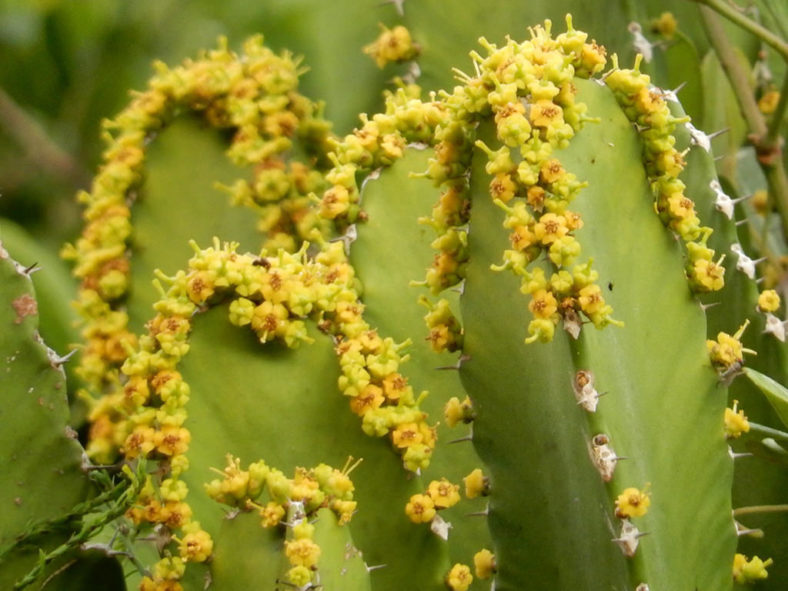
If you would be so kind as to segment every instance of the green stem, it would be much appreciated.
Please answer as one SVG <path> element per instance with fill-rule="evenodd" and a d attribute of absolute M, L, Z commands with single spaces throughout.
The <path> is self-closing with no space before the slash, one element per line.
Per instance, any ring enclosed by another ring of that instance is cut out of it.
<path fill-rule="evenodd" d="M 89 519 L 83 519 L 93 507 L 89 505 L 83 506 L 84 512 L 82 513 L 83 521 L 79 530 L 73 532 L 65 542 L 47 553 L 42 553 L 35 567 L 30 570 L 25 577 L 16 582 L 13 588 L 17 590 L 23 589 L 36 581 L 43 574 L 45 567 L 61 556 L 76 549 L 91 538 L 108 524 L 125 513 L 128 508 L 134 503 L 144 482 L 137 477 L 136 482 L 122 482 L 116 485 L 112 490 L 106 491 L 106 495 L 116 497 L 109 500 L 104 494 L 96 497 L 110 502 L 110 506 L 101 514 Z M 44 527 L 41 532 L 49 531 Z"/>
<path fill-rule="evenodd" d="M 778 505 L 764 505 L 741 507 L 733 510 L 733 516 L 738 517 L 743 515 L 780 512 L 788 512 L 788 504 L 782 504 Z"/>
<path fill-rule="evenodd" d="M 69 154 L 56 144 L 39 123 L 19 105 L 0 87 L 0 125 L 11 138 L 24 150 L 26 158 L 34 165 L 66 183 L 81 186 L 88 186 L 89 177 Z"/>
<path fill-rule="evenodd" d="M 767 436 L 776 440 L 780 440 L 788 442 L 788 432 L 781 431 L 776 429 L 753 422 L 749 422 L 750 428 L 750 433 Z"/>
<path fill-rule="evenodd" d="M 722 0 L 695 0 L 695 1 L 708 7 L 737 25 L 751 33 L 776 50 L 788 64 L 788 43 L 758 23 L 749 18 Z"/>
<path fill-rule="evenodd" d="M 788 107 L 788 72 L 786 72 L 783 83 L 778 104 L 772 116 L 772 119 L 769 125 L 766 141 L 772 145 L 778 145 L 782 123 Z"/>
<path fill-rule="evenodd" d="M 782 152 L 778 136 L 774 143 L 770 143 L 770 133 L 763 115 L 760 111 L 750 86 L 748 73 L 735 53 L 733 47 L 728 39 L 720 18 L 712 9 L 705 5 L 699 7 L 702 22 L 708 38 L 728 78 L 743 117 L 750 131 L 748 138 L 755 148 L 758 161 L 766 177 L 770 194 L 780 216 L 784 230 L 788 230 L 788 181 L 783 164 Z M 717 3 L 717 0 L 695 0 L 705 4 Z"/>

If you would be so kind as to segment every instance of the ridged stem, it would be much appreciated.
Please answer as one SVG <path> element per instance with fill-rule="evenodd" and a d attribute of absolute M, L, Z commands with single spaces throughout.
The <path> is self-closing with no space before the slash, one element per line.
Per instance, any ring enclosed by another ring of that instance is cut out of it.
<path fill-rule="evenodd" d="M 699 7 L 702 22 L 710 42 L 729 80 L 743 117 L 750 131 L 748 138 L 755 148 L 759 163 L 767 179 L 768 187 L 780 216 L 784 230 L 788 228 L 788 181 L 782 161 L 782 148 L 778 137 L 770 138 L 773 133 L 769 129 L 750 88 L 748 73 L 743 67 L 727 37 L 720 18 L 715 12 L 728 16 L 719 6 L 724 6 L 727 11 L 732 10 L 716 0 L 697 0 L 705 5 Z M 783 57 L 788 61 L 788 44 L 782 43 L 784 47 Z"/>
<path fill-rule="evenodd" d="M 782 58 L 788 62 L 788 44 L 778 36 L 755 21 L 749 18 L 736 9 L 732 8 L 730 4 L 719 0 L 694 0 L 723 16 L 735 24 L 751 33 L 772 47 L 780 54 Z"/>

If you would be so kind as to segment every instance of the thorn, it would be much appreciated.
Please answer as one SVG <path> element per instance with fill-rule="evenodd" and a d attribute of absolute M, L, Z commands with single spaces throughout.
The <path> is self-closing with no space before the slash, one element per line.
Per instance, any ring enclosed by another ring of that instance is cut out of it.
<path fill-rule="evenodd" d="M 725 157 L 725 155 L 718 155 L 720 156 L 715 156 L 713 159 L 714 162 L 717 162 L 723 160 Z"/>
<path fill-rule="evenodd" d="M 750 199 L 755 195 L 753 194 L 749 194 L 751 195 L 747 195 L 739 197 L 735 199 L 731 199 L 732 204 L 737 204 Z"/>
<path fill-rule="evenodd" d="M 700 147 L 707 152 L 710 152 L 711 148 L 710 136 L 693 126 L 691 122 L 686 122 L 685 126 L 690 135 L 690 141 L 691 145 L 695 145 Z"/>
<path fill-rule="evenodd" d="M 666 100 L 677 103 L 679 102 L 677 95 L 678 91 L 679 92 L 686 86 L 687 82 L 685 81 L 678 85 L 675 89 L 671 90 L 663 90 L 663 95 Z"/>
<path fill-rule="evenodd" d="M 448 366 L 441 366 L 434 368 L 437 370 L 459 370 L 464 362 L 468 361 L 472 358 L 466 354 L 462 354 L 458 359 L 456 364 Z"/>
<path fill-rule="evenodd" d="M 367 183 L 374 180 L 377 180 L 380 176 L 382 168 L 377 168 L 368 174 L 363 180 L 360 188 L 360 192 L 364 192 L 363 191 Z"/>
<path fill-rule="evenodd" d="M 447 443 L 451 444 L 458 443 L 466 441 L 471 441 L 473 440 L 473 436 L 472 432 L 467 435 L 463 437 L 457 439 L 451 440 Z"/>
<path fill-rule="evenodd" d="M 731 451 L 730 454 L 731 458 L 735 460 L 739 458 L 749 457 L 753 457 L 754 454 L 750 452 L 735 452 Z"/>
<path fill-rule="evenodd" d="M 734 379 L 740 375 L 743 375 L 742 366 L 742 362 L 737 362 L 720 374 L 719 378 L 719 382 L 728 387 L 732 383 Z"/>
<path fill-rule="evenodd" d="M 397 12 L 400 16 L 404 16 L 404 4 L 405 0 L 383 0 L 382 5 L 388 4 L 392 4 L 396 7 Z"/>
<path fill-rule="evenodd" d="M 408 71 L 402 78 L 404 82 L 411 84 L 415 84 L 421 75 L 421 69 L 416 61 L 411 61 L 408 67 Z"/>
<path fill-rule="evenodd" d="M 65 364 L 72 357 L 77 353 L 77 349 L 75 349 L 66 354 L 62 356 L 59 355 L 50 349 L 48 353 L 49 358 L 51 363 L 56 366 L 61 366 Z"/>
<path fill-rule="evenodd" d="M 28 276 L 32 275 L 35 272 L 40 270 L 42 268 L 38 267 L 38 262 L 34 262 L 23 270 L 23 273 Z"/>
<path fill-rule="evenodd" d="M 736 227 L 746 224 L 748 220 L 745 217 L 744 219 L 736 221 L 735 224 Z"/>
<path fill-rule="evenodd" d="M 725 127 L 715 132 L 708 134 L 707 135 L 709 139 L 712 139 L 722 135 L 730 131 L 730 127 Z"/>
<path fill-rule="evenodd" d="M 467 517 L 475 517 L 479 516 L 486 517 L 489 515 L 489 507 L 487 507 L 482 511 L 478 512 L 474 512 L 466 514 Z"/>
<path fill-rule="evenodd" d="M 366 567 L 367 572 L 372 572 L 372 571 L 387 567 L 387 565 L 386 564 L 382 564 L 369 566 L 365 564 L 365 569 Z"/>
<path fill-rule="evenodd" d="M 746 536 L 750 536 L 760 538 L 764 537 L 764 533 L 762 529 L 758 528 L 751 529 L 750 527 L 746 529 L 737 529 L 737 536 L 739 537 Z"/>
<path fill-rule="evenodd" d="M 714 307 L 721 304 L 721 302 L 717 301 L 718 302 L 714 302 L 707 304 L 700 303 L 700 305 L 701 309 L 705 312 L 706 310 Z"/>
<path fill-rule="evenodd" d="M 347 229 L 344 235 L 332 239 L 328 242 L 343 242 L 345 254 L 349 256 L 350 250 L 350 246 L 357 238 L 357 232 L 356 225 L 352 223 Z"/>
<path fill-rule="evenodd" d="M 121 461 L 115 464 L 97 465 L 92 463 L 90 459 L 83 450 L 81 460 L 81 469 L 86 472 L 102 470 L 112 473 L 120 473 L 125 462 Z"/>

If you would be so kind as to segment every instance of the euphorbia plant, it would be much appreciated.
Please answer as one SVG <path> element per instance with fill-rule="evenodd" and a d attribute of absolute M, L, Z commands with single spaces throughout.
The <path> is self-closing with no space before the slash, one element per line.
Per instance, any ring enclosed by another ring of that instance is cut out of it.
<path fill-rule="evenodd" d="M 732 513 L 733 460 L 726 440 L 748 427 L 737 407 L 727 410 L 726 386 L 744 364 L 743 320 L 732 318 L 726 331 L 708 333 L 705 308 L 725 284 L 723 243 L 733 230 L 705 134 L 690 125 L 673 92 L 658 89 L 640 67 L 626 68 L 567 20 L 567 31 L 553 36 L 550 23 L 532 28 L 529 40 L 497 45 L 486 40 L 455 88 L 427 94 L 410 81 L 387 93 L 384 111 L 362 117 L 360 127 L 344 137 L 334 136 L 318 105 L 296 92 L 300 62 L 251 38 L 238 55 L 225 45 L 172 69 L 161 64 L 145 91 L 106 126 L 108 147 L 91 189 L 80 194 L 86 225 L 81 237 L 63 250 L 81 284 L 76 305 L 85 323 L 78 372 L 89 407 L 87 456 L 117 472 L 96 501 L 77 515 L 98 515 L 96 528 L 43 553 L 37 574 L 82 543 L 120 555 L 130 585 L 145 589 L 472 589 L 579 589 L 727 589 L 736 580 L 763 579 L 768 561 L 735 555 L 738 529 Z M 182 212 L 153 202 L 143 183 L 148 144 L 186 112 L 226 132 L 229 159 L 252 174 L 218 184 L 241 209 L 181 225 Z M 379 62 L 414 59 L 420 47 L 405 29 L 393 28 L 366 49 Z M 782 306 L 776 290 L 762 291 L 758 313 L 776 318 Z M 17 530 L 33 542 L 40 530 Z"/>

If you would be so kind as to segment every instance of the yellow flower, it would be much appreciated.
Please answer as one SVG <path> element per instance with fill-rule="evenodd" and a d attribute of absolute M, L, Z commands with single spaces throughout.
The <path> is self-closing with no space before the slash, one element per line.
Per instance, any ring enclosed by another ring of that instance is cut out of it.
<path fill-rule="evenodd" d="M 756 556 L 749 560 L 742 554 L 738 553 L 734 555 L 733 572 L 733 577 L 735 582 L 742 584 L 749 583 L 768 578 L 768 573 L 765 568 L 772 564 L 773 560 L 770 558 L 765 561 Z"/>
<path fill-rule="evenodd" d="M 185 564 L 181 558 L 177 557 L 167 557 L 162 559 L 153 566 L 154 575 L 154 579 L 158 581 L 171 580 L 176 580 L 181 579 L 185 571 Z"/>
<path fill-rule="evenodd" d="M 650 505 L 650 496 L 645 490 L 641 490 L 631 487 L 624 490 L 616 499 L 616 517 L 623 518 L 637 517 L 645 515 Z"/>
<path fill-rule="evenodd" d="M 758 102 L 758 107 L 761 112 L 767 115 L 771 114 L 775 111 L 780 98 L 780 93 L 775 90 L 770 90 L 761 97 Z"/>
<path fill-rule="evenodd" d="M 187 532 L 179 542 L 179 550 L 181 558 L 188 562 L 204 562 L 211 555 L 213 548 L 213 542 L 209 534 L 205 531 L 201 529 L 198 522 L 193 522 L 182 528 Z"/>
<path fill-rule="evenodd" d="M 552 317 L 557 312 L 557 302 L 552 293 L 544 289 L 540 289 L 532 294 L 532 298 L 528 305 L 529 309 L 535 318 L 548 319 Z"/>
<path fill-rule="evenodd" d="M 742 363 L 744 352 L 755 354 L 755 351 L 743 348 L 740 338 L 749 323 L 748 319 L 737 331 L 733 336 L 723 332 L 719 332 L 716 340 L 707 340 L 706 343 L 712 364 L 724 370 L 727 370 L 737 365 Z"/>
<path fill-rule="evenodd" d="M 537 341 L 544 342 L 548 342 L 552 341 L 555 331 L 555 325 L 551 319 L 538 318 L 530 321 L 528 328 L 528 332 L 530 336 L 525 339 L 525 344 L 530 344 Z"/>
<path fill-rule="evenodd" d="M 514 227 L 512 232 L 509 238 L 513 248 L 519 251 L 524 251 L 538 242 L 538 239 L 529 226 L 519 225 Z"/>
<path fill-rule="evenodd" d="M 774 312 L 778 310 L 780 306 L 780 297 L 776 291 L 772 289 L 765 290 L 759 294 L 758 301 L 758 308 L 763 312 Z"/>
<path fill-rule="evenodd" d="M 596 284 L 592 284 L 584 287 L 579 291 L 578 298 L 578 302 L 582 311 L 590 317 L 598 313 L 604 309 L 605 305 L 605 301 L 601 294 L 601 288 Z"/>
<path fill-rule="evenodd" d="M 533 125 L 539 127 L 549 127 L 555 123 L 557 125 L 563 124 L 563 113 L 562 108 L 555 104 L 550 100 L 546 99 L 542 99 L 535 102 L 530 109 L 530 120 Z"/>
<path fill-rule="evenodd" d="M 693 288 L 701 292 L 718 291 L 724 287 L 724 276 L 725 270 L 720 263 L 705 259 L 695 260 L 690 270 L 690 280 Z"/>
<path fill-rule="evenodd" d="M 331 503 L 330 507 L 337 515 L 339 525 L 344 525 L 350 521 L 357 507 L 357 501 L 349 501 L 334 499 Z"/>
<path fill-rule="evenodd" d="M 362 416 L 369 411 L 380 407 L 384 401 L 381 388 L 373 384 L 367 384 L 364 388 L 357 396 L 353 397 L 350 403 L 351 410 L 357 415 Z"/>
<path fill-rule="evenodd" d="M 467 395 L 462 402 L 456 397 L 451 397 L 444 407 L 444 417 L 448 426 L 453 427 L 460 422 L 468 423 L 473 420 L 474 414 L 472 404 L 469 397 Z"/>
<path fill-rule="evenodd" d="M 309 584 L 312 580 L 312 571 L 305 566 L 299 565 L 291 568 L 287 573 L 287 578 L 289 582 L 297 588 L 303 588 Z"/>
<path fill-rule="evenodd" d="M 540 180 L 544 183 L 552 183 L 562 179 L 565 175 L 565 171 L 560 162 L 556 159 L 550 159 L 541 164 L 540 171 Z"/>
<path fill-rule="evenodd" d="M 489 579 L 496 571 L 495 557 L 492 552 L 485 548 L 481 550 L 474 555 L 474 568 L 476 577 L 480 579 Z"/>
<path fill-rule="evenodd" d="M 510 174 L 504 173 L 497 173 L 490 183 L 490 194 L 493 199 L 498 199 L 505 203 L 509 202 L 515 195 L 517 187 Z"/>
<path fill-rule="evenodd" d="M 538 222 L 534 225 L 533 232 L 536 238 L 544 245 L 548 245 L 561 238 L 566 235 L 568 230 L 565 217 L 551 213 L 547 213 L 540 217 Z"/>
<path fill-rule="evenodd" d="M 266 528 L 273 527 L 279 524 L 285 514 L 285 510 L 283 506 L 272 501 L 267 503 L 264 507 L 259 510 L 259 514 L 262 519 L 262 527 Z"/>
<path fill-rule="evenodd" d="M 405 513 L 413 523 L 428 523 L 435 517 L 436 513 L 434 502 L 430 496 L 422 494 L 416 494 L 411 497 L 405 508 Z"/>
<path fill-rule="evenodd" d="M 446 582 L 449 588 L 453 591 L 467 591 L 473 581 L 473 577 L 469 567 L 460 563 L 456 563 L 449 572 L 446 577 Z"/>
<path fill-rule="evenodd" d="M 380 69 L 390 62 L 400 62 L 413 59 L 418 56 L 420 49 L 418 45 L 413 42 L 409 31 L 405 27 L 400 25 L 390 30 L 381 24 L 382 31 L 378 39 L 363 48 L 363 52 L 373 58 Z"/>
<path fill-rule="evenodd" d="M 465 496 L 470 499 L 489 494 L 489 481 L 483 474 L 482 469 L 477 468 L 463 478 L 465 489 Z"/>
<path fill-rule="evenodd" d="M 321 554 L 321 548 L 311 539 L 306 537 L 295 540 L 289 540 L 285 542 L 285 553 L 288 559 L 293 566 L 302 566 L 310 568 L 316 565 Z"/>
<path fill-rule="evenodd" d="M 742 410 L 738 410 L 738 401 L 734 400 L 733 408 L 726 408 L 724 414 L 724 422 L 726 438 L 738 438 L 742 433 L 746 433 L 751 429 L 748 421 Z"/>
<path fill-rule="evenodd" d="M 453 484 L 443 477 L 440 481 L 433 481 L 429 484 L 427 493 L 433 501 L 436 509 L 442 509 L 450 507 L 454 505 L 460 501 L 459 486 Z"/>
<path fill-rule="evenodd" d="M 190 431 L 182 427 L 166 426 L 156 433 L 154 439 L 157 450 L 161 453 L 168 456 L 172 456 L 184 454 L 187 450 L 191 437 Z"/>
<path fill-rule="evenodd" d="M 656 33 L 660 34 L 668 39 L 672 39 L 674 35 L 678 25 L 676 18 L 671 12 L 662 12 L 659 17 L 651 21 L 651 30 Z"/>
<path fill-rule="evenodd" d="M 394 445 L 400 448 L 406 448 L 422 442 L 423 436 L 420 431 L 419 426 L 415 423 L 406 423 L 398 426 L 391 434 Z"/>
<path fill-rule="evenodd" d="M 149 577 L 143 577 L 140 583 L 139 591 L 182 591 L 183 589 L 182 585 L 178 582 L 173 580 L 154 580 Z"/>

